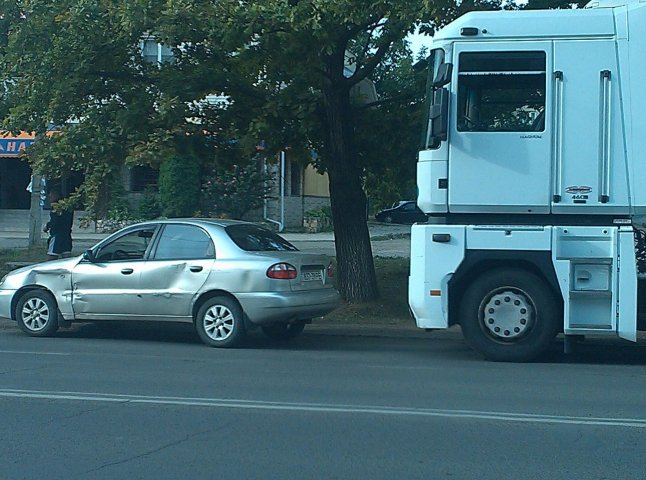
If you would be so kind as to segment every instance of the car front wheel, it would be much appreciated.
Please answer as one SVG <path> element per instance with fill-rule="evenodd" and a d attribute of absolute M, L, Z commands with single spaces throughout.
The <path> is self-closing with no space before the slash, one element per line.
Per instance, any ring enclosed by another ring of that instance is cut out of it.
<path fill-rule="evenodd" d="M 230 298 L 222 296 L 218 296 L 207 300 L 201 307 L 198 312 L 195 323 L 197 332 L 203 342 L 210 346 L 215 347 L 225 348 L 237 346 L 241 342 L 245 335 L 244 319 L 242 309 L 236 301 Z"/>
<path fill-rule="evenodd" d="M 58 308 L 54 297 L 48 292 L 41 290 L 31 290 L 24 294 L 20 298 L 16 307 L 16 318 L 19 328 L 28 335 L 38 337 L 45 337 L 53 335 L 58 329 Z"/>

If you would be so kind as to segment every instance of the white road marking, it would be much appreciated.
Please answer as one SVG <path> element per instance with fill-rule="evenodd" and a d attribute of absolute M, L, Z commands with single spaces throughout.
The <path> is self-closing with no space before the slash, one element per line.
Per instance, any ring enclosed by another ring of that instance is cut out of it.
<path fill-rule="evenodd" d="M 26 351 L 0 350 L 0 354 L 6 353 L 7 354 L 19 354 L 40 355 L 48 355 L 63 356 L 67 356 L 71 355 L 70 353 L 48 352 Z"/>
<path fill-rule="evenodd" d="M 121 403 L 188 406 L 219 408 L 327 413 L 433 417 L 544 424 L 556 424 L 642 428 L 646 428 L 646 419 L 632 418 L 590 417 L 530 414 L 506 412 L 436 409 L 379 406 L 344 405 L 260 401 L 233 399 L 148 396 L 89 392 L 44 391 L 32 390 L 0 389 L 0 398 L 19 398 Z"/>

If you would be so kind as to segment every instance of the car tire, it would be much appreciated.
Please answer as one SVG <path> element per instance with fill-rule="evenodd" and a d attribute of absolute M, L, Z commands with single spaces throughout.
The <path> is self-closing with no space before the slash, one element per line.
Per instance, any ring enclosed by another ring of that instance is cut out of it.
<path fill-rule="evenodd" d="M 224 296 L 219 296 L 207 299 L 198 311 L 195 321 L 196 330 L 199 336 L 204 343 L 212 347 L 227 348 L 234 347 L 240 344 L 245 336 L 244 316 L 241 307 L 234 299 Z"/>
<path fill-rule="evenodd" d="M 461 302 L 460 321 L 464 337 L 470 345 L 487 359 L 493 361 L 525 362 L 535 360 L 548 349 L 559 330 L 559 300 L 545 280 L 536 274 L 520 269 L 505 268 L 493 270 L 478 277 L 466 290 Z"/>
<path fill-rule="evenodd" d="M 390 224 L 393 223 L 393 217 L 389 215 L 388 215 L 384 217 L 384 223 Z"/>
<path fill-rule="evenodd" d="M 29 336 L 40 337 L 45 337 L 52 336 L 59 329 L 58 318 L 58 309 L 57 304 L 54 298 L 49 292 L 42 290 L 30 290 L 22 295 L 17 303 L 15 313 L 17 323 L 20 329 Z"/>
<path fill-rule="evenodd" d="M 302 333 L 305 327 L 305 322 L 301 321 L 302 322 L 288 323 L 276 323 L 268 325 L 262 325 L 261 328 L 264 334 L 271 339 L 281 341 L 293 339 Z"/>

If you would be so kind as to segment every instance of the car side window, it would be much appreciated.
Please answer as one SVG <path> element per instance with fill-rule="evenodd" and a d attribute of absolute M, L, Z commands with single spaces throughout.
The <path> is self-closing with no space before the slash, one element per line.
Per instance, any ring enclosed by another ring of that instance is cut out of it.
<path fill-rule="evenodd" d="M 407 203 L 402 206 L 402 210 L 405 211 L 414 211 L 415 209 L 415 204 L 413 203 Z"/>
<path fill-rule="evenodd" d="M 173 260 L 192 259 L 215 258 L 215 249 L 212 241 L 205 231 L 198 227 L 191 225 L 170 224 L 166 225 L 162 233 L 154 255 L 154 260 Z"/>
<path fill-rule="evenodd" d="M 134 230 L 100 247 L 96 253 L 96 262 L 112 262 L 119 261 L 142 260 L 150 244 L 156 228 L 154 225 L 150 227 Z"/>

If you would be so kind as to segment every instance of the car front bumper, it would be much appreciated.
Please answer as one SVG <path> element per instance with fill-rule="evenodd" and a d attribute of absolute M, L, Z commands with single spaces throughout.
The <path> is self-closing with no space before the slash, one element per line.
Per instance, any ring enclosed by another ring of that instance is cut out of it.
<path fill-rule="evenodd" d="M 330 288 L 309 291 L 287 292 L 276 292 L 242 293 L 236 295 L 244 312 L 252 323 L 260 325 L 278 322 L 290 323 L 296 321 L 307 320 L 325 315 L 333 310 L 339 305 L 341 295 L 335 290 Z"/>
<path fill-rule="evenodd" d="M 8 319 L 12 319 L 11 303 L 14 296 L 17 290 L 4 289 L 0 289 L 0 318 Z"/>

